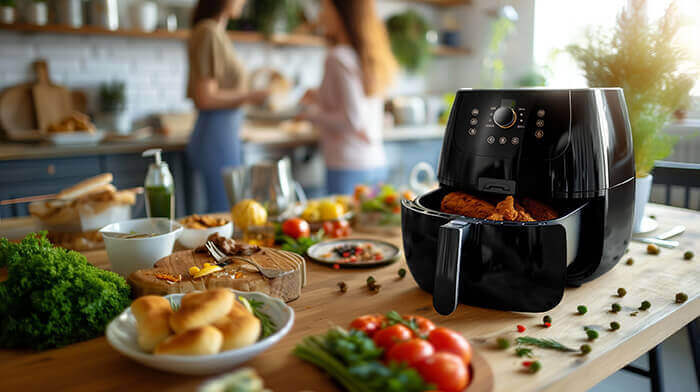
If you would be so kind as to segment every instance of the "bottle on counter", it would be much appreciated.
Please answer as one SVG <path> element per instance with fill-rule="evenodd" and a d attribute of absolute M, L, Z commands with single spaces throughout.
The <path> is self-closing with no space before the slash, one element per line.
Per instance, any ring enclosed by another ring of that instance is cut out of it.
<path fill-rule="evenodd" d="M 175 215 L 175 191 L 173 178 L 167 164 L 161 160 L 161 149 L 149 149 L 142 153 L 142 157 L 155 157 L 155 162 L 150 165 L 144 184 L 146 196 L 146 208 L 148 217 L 155 218 L 161 217 L 173 220 Z"/>

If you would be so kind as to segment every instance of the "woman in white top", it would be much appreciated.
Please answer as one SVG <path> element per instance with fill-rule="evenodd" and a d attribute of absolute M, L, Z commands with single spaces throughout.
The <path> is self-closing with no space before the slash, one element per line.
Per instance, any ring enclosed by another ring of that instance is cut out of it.
<path fill-rule="evenodd" d="M 327 169 L 327 192 L 333 194 L 351 194 L 356 183 L 373 184 L 385 181 L 387 176 L 386 158 L 382 140 L 382 132 L 384 99 L 383 94 L 392 81 L 397 65 L 390 48 L 387 32 L 381 20 L 377 17 L 374 0 L 322 0 L 320 20 L 330 45 L 326 60 L 323 80 L 319 89 L 308 91 L 301 102 L 307 106 L 301 117 L 310 120 L 321 132 L 320 142 Z"/>

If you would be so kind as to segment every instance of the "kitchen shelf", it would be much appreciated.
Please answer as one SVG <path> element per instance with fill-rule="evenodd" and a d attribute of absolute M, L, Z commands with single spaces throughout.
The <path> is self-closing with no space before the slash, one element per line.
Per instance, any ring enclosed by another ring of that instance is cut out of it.
<path fill-rule="evenodd" d="M 124 37 L 131 38 L 184 40 L 189 37 L 190 31 L 183 29 L 174 31 L 158 30 L 151 32 L 124 29 L 112 30 L 91 26 L 86 26 L 78 28 L 74 28 L 63 25 L 48 25 L 42 26 L 27 24 L 0 24 L 0 30 L 33 33 L 69 34 L 80 35 L 94 35 Z M 325 45 L 325 41 L 322 37 L 304 34 L 277 34 L 270 37 L 266 37 L 262 34 L 257 32 L 241 31 L 228 31 L 228 34 L 233 41 L 240 42 L 248 42 L 252 43 L 265 42 L 277 45 L 300 46 L 321 46 Z"/>
<path fill-rule="evenodd" d="M 442 7 L 449 7 L 467 5 L 471 4 L 472 0 L 400 0 L 403 2 L 419 3 Z"/>
<path fill-rule="evenodd" d="M 467 48 L 456 47 L 452 47 L 443 45 L 439 45 L 431 48 L 433 55 L 440 57 L 446 57 L 453 56 L 451 57 L 467 56 L 471 54 L 471 50 Z"/>

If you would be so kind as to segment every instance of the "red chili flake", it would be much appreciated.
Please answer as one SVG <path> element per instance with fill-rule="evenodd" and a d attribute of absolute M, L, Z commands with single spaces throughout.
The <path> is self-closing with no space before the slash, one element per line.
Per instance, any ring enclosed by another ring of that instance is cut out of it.
<path fill-rule="evenodd" d="M 517 328 L 518 332 L 522 333 L 523 332 L 526 330 L 526 327 L 522 325 L 517 325 Z"/>
<path fill-rule="evenodd" d="M 340 269 L 340 265 L 336 263 L 336 264 L 333 265 L 333 268 L 336 269 Z"/>
<path fill-rule="evenodd" d="M 544 327 L 547 328 L 551 327 L 551 323 L 547 322 L 548 323 L 544 323 Z"/>
<path fill-rule="evenodd" d="M 180 282 L 181 280 L 181 274 L 176 277 L 173 275 L 166 273 L 155 273 L 154 275 L 156 278 L 170 282 Z"/>
<path fill-rule="evenodd" d="M 524 361 L 523 360 L 522 365 L 526 367 L 530 367 L 532 365 L 533 361 Z"/>
<path fill-rule="evenodd" d="M 378 261 L 381 260 L 382 260 L 383 256 L 380 254 L 376 254 L 374 257 L 374 259 Z"/>

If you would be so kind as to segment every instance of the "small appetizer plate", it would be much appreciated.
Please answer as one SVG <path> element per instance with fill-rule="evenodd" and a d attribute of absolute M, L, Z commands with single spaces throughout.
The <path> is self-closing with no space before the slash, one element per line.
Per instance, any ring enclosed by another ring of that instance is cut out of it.
<path fill-rule="evenodd" d="M 94 132 L 81 132 L 59 133 L 54 133 L 46 135 L 45 138 L 56 145 L 98 145 L 106 136 L 105 132 L 99 130 Z"/>
<path fill-rule="evenodd" d="M 215 233 L 224 238 L 229 238 L 233 235 L 234 229 L 233 222 L 230 221 L 224 225 L 200 229 L 189 228 L 185 226 L 183 229 L 182 235 L 178 238 L 178 242 L 184 247 L 188 249 L 194 249 L 204 244 L 208 240 L 209 236 Z"/>
<path fill-rule="evenodd" d="M 308 249 L 307 254 L 311 259 L 319 263 L 335 266 L 336 265 L 342 268 L 363 268 L 380 266 L 390 264 L 398 260 L 401 255 L 401 250 L 396 246 L 390 243 L 383 241 L 371 239 L 353 238 L 348 238 L 321 242 L 312 246 Z M 369 246 L 373 255 L 365 260 L 360 256 L 353 255 L 351 250 L 349 250 L 347 256 L 338 253 L 337 249 L 347 248 L 350 249 L 358 247 L 365 249 Z"/>
<path fill-rule="evenodd" d="M 156 355 L 142 351 L 137 342 L 137 324 L 130 307 L 126 309 L 107 326 L 106 337 L 109 343 L 115 350 L 137 362 L 149 367 L 173 373 L 192 375 L 205 375 L 221 373 L 230 370 L 260 354 L 277 343 L 290 331 L 294 321 L 294 311 L 281 300 L 258 292 L 243 292 L 232 290 L 237 297 L 242 296 L 248 299 L 253 299 L 264 303 L 260 311 L 269 316 L 277 327 L 277 332 L 249 346 L 212 355 L 189 356 L 169 355 Z M 174 307 L 179 307 L 182 298 L 185 294 L 178 293 L 165 296 Z"/>

